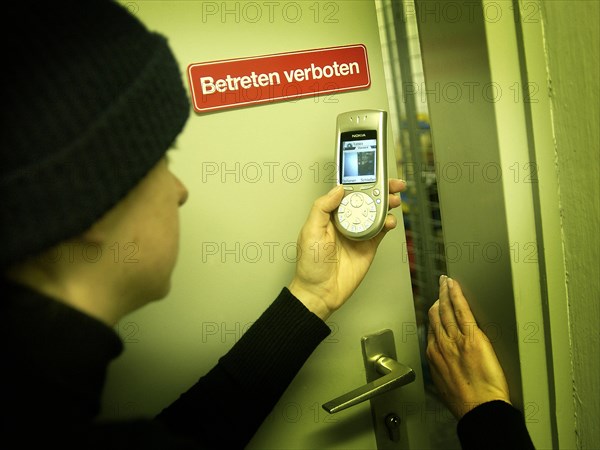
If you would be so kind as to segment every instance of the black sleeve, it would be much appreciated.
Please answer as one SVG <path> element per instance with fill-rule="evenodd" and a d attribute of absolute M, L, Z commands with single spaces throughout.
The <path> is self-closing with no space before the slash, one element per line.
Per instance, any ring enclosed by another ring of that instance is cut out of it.
<path fill-rule="evenodd" d="M 190 389 L 158 415 L 157 419 L 176 433 L 192 437 L 205 446 L 216 448 L 242 448 L 247 444 L 306 360 L 318 345 L 331 331 L 323 321 L 311 312 L 291 294 L 287 288 L 283 288 L 279 296 L 210 372 L 204 376 Z"/>
<path fill-rule="evenodd" d="M 536 450 L 527 429 L 522 413 L 511 405 L 503 401 L 498 400 L 481 404 L 463 416 L 457 426 L 458 435 L 463 450 L 479 450 L 483 449 L 490 450 Z"/>

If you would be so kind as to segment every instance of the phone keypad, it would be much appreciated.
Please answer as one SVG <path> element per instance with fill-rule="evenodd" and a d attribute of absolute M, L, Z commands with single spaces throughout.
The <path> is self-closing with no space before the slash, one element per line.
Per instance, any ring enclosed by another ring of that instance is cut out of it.
<path fill-rule="evenodd" d="M 341 225 L 348 231 L 358 233 L 369 229 L 373 224 L 375 220 L 377 209 L 375 201 L 367 194 L 360 192 L 354 192 L 344 197 L 338 209 L 338 218 Z"/>

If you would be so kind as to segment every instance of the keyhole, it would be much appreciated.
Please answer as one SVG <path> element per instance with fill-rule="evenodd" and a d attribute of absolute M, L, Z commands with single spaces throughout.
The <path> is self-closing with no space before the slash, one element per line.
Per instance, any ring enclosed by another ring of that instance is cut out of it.
<path fill-rule="evenodd" d="M 394 442 L 398 442 L 400 439 L 400 430 L 401 420 L 399 416 L 394 413 L 390 413 L 385 417 L 384 421 L 389 434 L 389 438 Z"/>

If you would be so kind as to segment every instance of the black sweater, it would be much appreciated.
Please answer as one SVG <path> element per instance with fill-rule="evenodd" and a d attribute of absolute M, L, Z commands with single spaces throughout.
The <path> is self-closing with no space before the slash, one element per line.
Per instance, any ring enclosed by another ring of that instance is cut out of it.
<path fill-rule="evenodd" d="M 242 448 L 247 444 L 313 350 L 331 331 L 320 318 L 308 311 L 285 287 L 269 307 L 213 369 L 153 419 L 101 422 L 96 420 L 108 365 L 123 349 L 121 340 L 112 328 L 66 305 L 14 284 L 2 281 L 0 285 L 4 297 L 0 302 L 3 350 L 2 387 L 4 391 L 2 407 L 3 448 L 50 448 L 57 444 L 61 449 L 120 448 L 135 449 Z M 493 448 L 484 445 L 493 435 L 498 448 L 534 448 L 524 444 L 520 446 L 508 443 L 525 442 L 529 438 L 520 412 L 506 404 L 489 404 L 473 409 L 459 424 L 459 436 L 465 449 Z M 248 411 L 248 405 L 252 405 L 252 413 L 238 418 L 238 411 Z M 6 445 L 11 439 L 19 443 L 13 447 Z"/>

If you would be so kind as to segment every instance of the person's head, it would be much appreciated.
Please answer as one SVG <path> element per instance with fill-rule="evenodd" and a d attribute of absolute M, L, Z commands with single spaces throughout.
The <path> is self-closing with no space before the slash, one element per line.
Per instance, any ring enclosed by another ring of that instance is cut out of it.
<path fill-rule="evenodd" d="M 10 36 L 5 65 L 5 99 L 0 191 L 3 201 L 1 223 L 5 243 L 0 258 L 0 266 L 6 276 L 81 309 L 107 322 L 114 322 L 123 315 L 150 301 L 164 297 L 168 293 L 171 275 L 177 256 L 179 231 L 178 208 L 187 198 L 185 187 L 168 169 L 166 153 L 182 130 L 189 114 L 189 103 L 177 63 L 164 37 L 150 31 L 121 5 L 105 0 L 101 1 L 33 5 L 12 10 L 5 19 L 19 23 L 22 31 Z"/>

